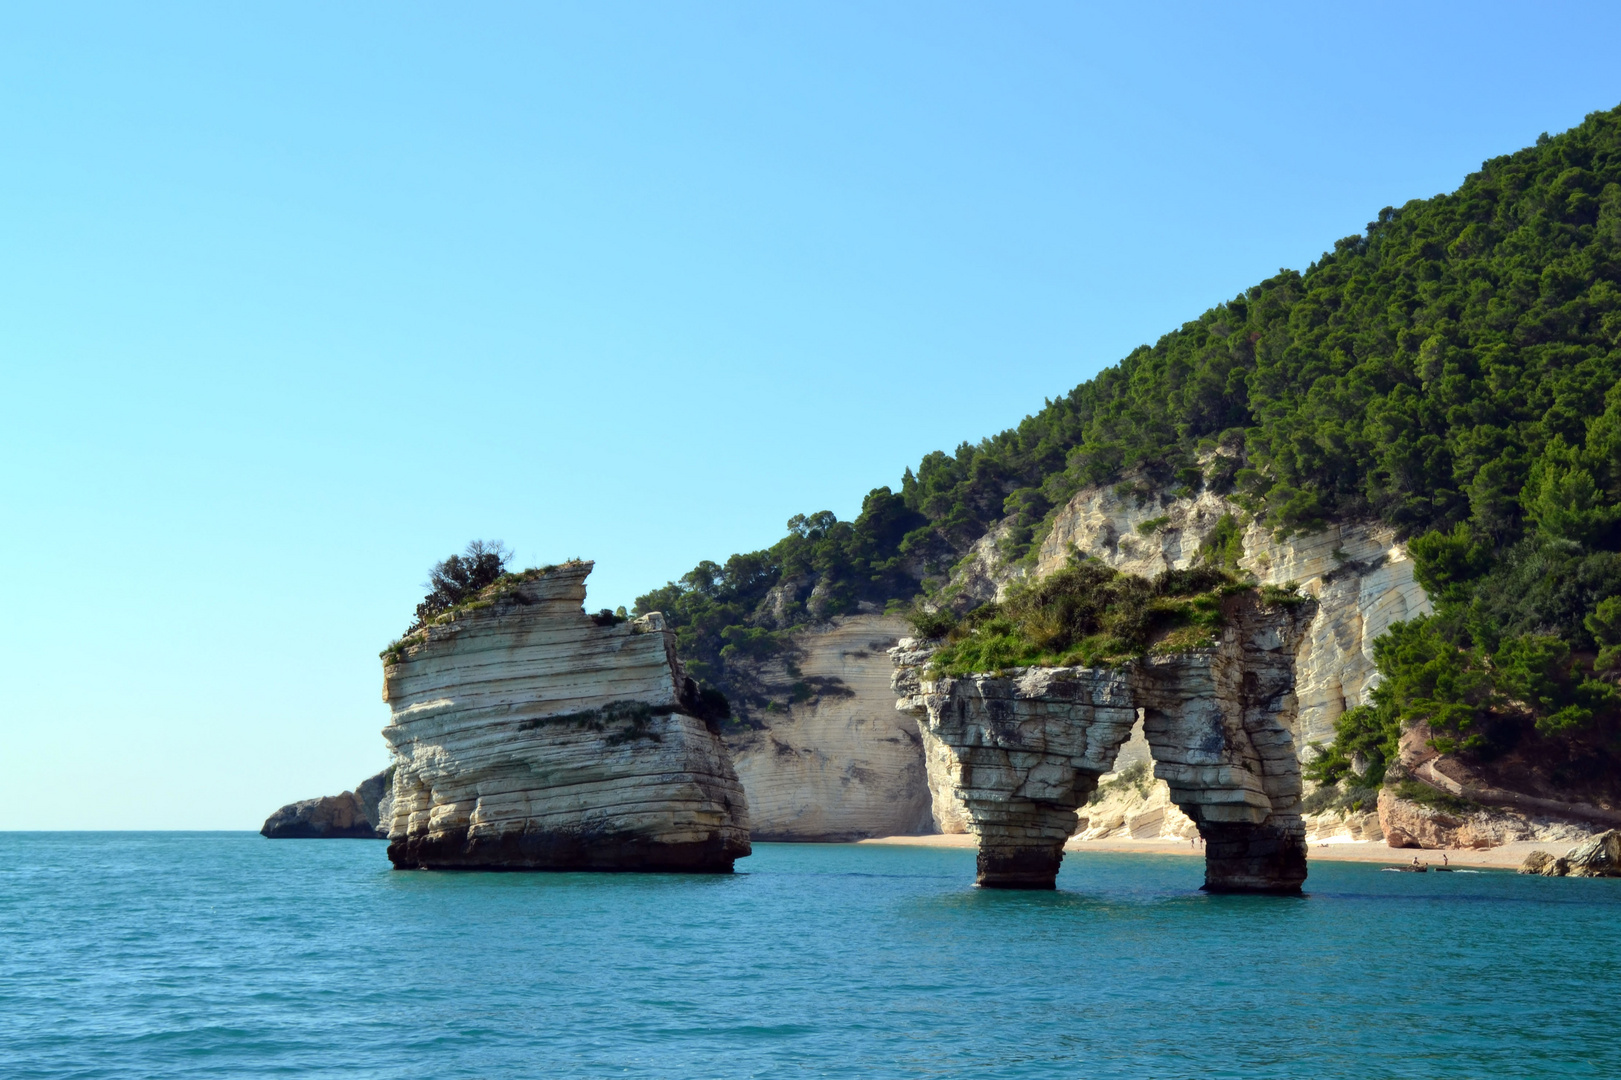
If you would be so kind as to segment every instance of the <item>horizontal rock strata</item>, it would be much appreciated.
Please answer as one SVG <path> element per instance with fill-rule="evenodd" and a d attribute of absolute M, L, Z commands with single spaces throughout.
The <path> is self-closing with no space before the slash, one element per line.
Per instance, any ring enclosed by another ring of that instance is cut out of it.
<path fill-rule="evenodd" d="M 602 624 L 582 611 L 590 562 L 575 562 L 526 575 L 453 620 L 432 626 L 396 652 L 397 662 L 385 665 L 384 695 L 393 719 L 384 731 L 397 765 L 388 828 L 390 858 L 397 868 L 642 870 L 725 872 L 750 851 L 746 800 L 725 747 L 675 656 L 673 635 L 656 614 L 628 623 Z"/>
<path fill-rule="evenodd" d="M 1104 774 L 1098 787 L 1079 811 L 1077 839 L 1084 841 L 1116 839 L 1174 839 L 1186 841 L 1198 836 L 1197 826 L 1171 801 L 1169 785 L 1151 776 L 1151 758 L 1138 767 L 1136 763 L 1124 762 L 1124 747 L 1115 762 L 1113 775 Z"/>
<path fill-rule="evenodd" d="M 1239 566 L 1262 584 L 1296 583 L 1319 603 L 1319 613 L 1300 642 L 1295 673 L 1297 754 L 1310 756 L 1310 744 L 1332 742 L 1335 722 L 1345 710 L 1363 703 L 1376 675 L 1372 644 L 1392 623 L 1431 612 L 1430 602 L 1413 577 L 1413 562 L 1393 529 L 1379 524 L 1345 523 L 1278 541 L 1266 527 L 1252 522 L 1244 531 Z M 1035 574 L 1043 577 L 1066 564 L 1072 547 L 1121 571 L 1148 577 L 1195 564 L 1203 543 L 1225 515 L 1245 521 L 1243 509 L 1208 490 L 1192 498 L 1139 499 L 1106 486 L 1079 491 L 1057 515 L 1039 553 Z"/>
<path fill-rule="evenodd" d="M 1413 561 L 1393 530 L 1379 523 L 1336 523 L 1319 532 L 1278 540 L 1262 525 L 1251 523 L 1242 532 L 1239 567 L 1262 584 L 1295 583 L 1318 603 L 1318 613 L 1301 640 L 1295 659 L 1296 713 L 1291 732 L 1297 757 L 1304 763 L 1316 755 L 1312 745 L 1333 742 L 1337 718 L 1348 709 L 1364 703 L 1377 677 L 1372 644 L 1393 622 L 1428 613 L 1432 606 L 1413 576 Z M 950 607 L 960 612 L 1003 595 L 1011 583 L 1028 576 L 1044 577 L 1065 565 L 1074 551 L 1126 573 L 1152 577 L 1166 570 L 1187 568 L 1201 559 L 1201 547 L 1226 515 L 1243 522 L 1248 517 L 1240 506 L 1207 490 L 1191 497 L 1149 496 L 1107 485 L 1082 489 L 1057 511 L 1033 566 L 1007 563 L 999 552 L 1007 525 L 994 526 L 959 564 L 944 595 Z M 923 752 L 930 769 L 935 820 L 944 831 L 964 831 L 968 819 L 934 761 L 944 752 L 925 731 Z M 1322 825 L 1323 829 L 1348 839 L 1370 837 L 1369 820 Z M 1120 768 L 1146 754 L 1146 744 L 1135 740 L 1123 753 Z"/>
<path fill-rule="evenodd" d="M 930 795 L 916 722 L 895 711 L 888 651 L 908 629 L 906 621 L 895 616 L 857 615 L 836 618 L 817 628 L 794 634 L 785 655 L 750 672 L 755 682 L 785 704 L 752 712 L 753 726 L 727 726 L 725 740 L 748 801 L 752 839 L 827 842 L 931 832 Z"/>
<path fill-rule="evenodd" d="M 1412 559 L 1392 529 L 1379 523 L 1347 522 L 1281 540 L 1253 521 L 1242 531 L 1238 567 L 1263 584 L 1295 583 L 1318 602 L 1318 614 L 1302 638 L 1295 659 L 1296 715 L 1291 727 L 1295 752 L 1303 764 L 1334 739 L 1336 722 L 1346 710 L 1366 703 L 1378 678 L 1372 644 L 1392 623 L 1429 613 L 1433 608 L 1414 577 Z M 1247 520 L 1241 507 L 1207 490 L 1188 498 L 1106 486 L 1081 489 L 1057 513 L 1032 565 L 1008 562 L 1002 552 L 1009 524 L 994 525 L 957 565 L 941 600 L 957 613 L 1002 596 L 1011 583 L 1029 576 L 1042 577 L 1064 566 L 1076 551 L 1126 573 L 1148 576 L 1192 566 L 1222 519 Z M 1412 780 L 1479 806 L 1468 812 L 1442 811 L 1388 795 L 1384 802 L 1391 832 L 1370 807 L 1313 814 L 1306 826 L 1313 842 L 1387 842 L 1401 846 L 1492 846 L 1521 839 L 1563 843 L 1621 823 L 1621 811 L 1585 802 L 1551 785 L 1500 770 L 1495 779 L 1454 756 L 1430 752 L 1422 763 L 1407 762 Z M 972 826 L 948 779 L 944 759 L 949 753 L 924 726 L 922 751 L 931 785 L 934 819 L 941 831 L 966 831 Z M 1164 817 L 1157 832 L 1151 819 L 1140 820 L 1132 836 L 1165 839 L 1179 836 L 1180 820 Z M 1147 756 L 1146 738 L 1134 737 L 1122 751 L 1117 770 Z M 1107 818 L 1084 830 L 1095 838 Z M 1120 835 L 1123 823 L 1106 832 Z"/>
<path fill-rule="evenodd" d="M 1347 809 L 1338 811 L 1324 811 L 1313 814 L 1302 814 L 1308 844 L 1373 843 L 1385 840 L 1385 834 L 1377 811 L 1362 809 L 1353 810 Z"/>
<path fill-rule="evenodd" d="M 1206 845 L 1206 889 L 1214 891 L 1297 892 L 1306 875 L 1304 831 L 1300 818 L 1301 779 L 1291 730 L 1295 717 L 1292 657 L 1315 612 L 1312 604 L 1263 608 L 1249 597 L 1235 604 L 1216 648 L 1147 658 L 1115 669 L 1043 668 L 930 679 L 925 669 L 932 649 L 907 639 L 893 651 L 897 708 L 915 713 L 947 754 L 946 780 L 980 836 L 978 883 L 989 887 L 1052 888 L 1066 839 L 1077 830 L 1077 811 L 1113 767 L 1141 709 L 1156 776 L 1169 785 L 1171 801 L 1195 824 Z"/>

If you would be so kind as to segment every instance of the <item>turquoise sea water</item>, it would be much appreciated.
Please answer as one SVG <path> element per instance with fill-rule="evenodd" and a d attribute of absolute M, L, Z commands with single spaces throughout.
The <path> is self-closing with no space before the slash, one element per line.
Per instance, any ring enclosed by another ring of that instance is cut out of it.
<path fill-rule="evenodd" d="M 1190 858 L 1087 854 L 1068 856 L 1055 894 L 974 891 L 972 851 L 762 843 L 734 877 L 390 872 L 380 841 L 267 841 L 253 834 L 0 834 L 0 1077 L 949 1077 L 1621 1077 L 1615 1006 L 1621 999 L 1621 881 L 1540 879 L 1504 873 L 1396 875 L 1358 864 L 1314 864 L 1304 899 L 1200 895 L 1201 864 Z"/>

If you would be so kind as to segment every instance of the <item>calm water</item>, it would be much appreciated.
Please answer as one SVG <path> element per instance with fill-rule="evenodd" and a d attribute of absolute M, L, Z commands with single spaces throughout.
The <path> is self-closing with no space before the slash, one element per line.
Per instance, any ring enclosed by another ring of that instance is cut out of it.
<path fill-rule="evenodd" d="M 381 842 L 264 840 L 253 834 L 0 834 L 0 1076 L 23 1077 L 796 1077 L 1192 1077 L 1621 1076 L 1614 1012 L 1621 987 L 1621 881 L 1574 881 L 1495 874 L 1385 874 L 1365 865 L 1315 864 L 1306 899 L 1204 897 L 1195 859 L 1071 854 L 1054 894 L 973 891 L 971 851 L 761 844 L 735 877 L 449 874 L 388 871 Z"/>

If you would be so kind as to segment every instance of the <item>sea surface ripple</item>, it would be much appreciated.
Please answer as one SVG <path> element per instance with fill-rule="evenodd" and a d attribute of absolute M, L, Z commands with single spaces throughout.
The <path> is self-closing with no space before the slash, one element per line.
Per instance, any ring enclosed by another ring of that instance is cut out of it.
<path fill-rule="evenodd" d="M 273 841 L 238 833 L 0 833 L 0 1074 L 12 1080 L 41 1077 L 955 1077 L 1621 1077 L 1615 1006 L 1621 998 L 1621 881 L 1543 879 L 1505 873 L 1396 875 L 1354 863 L 1314 864 L 1304 898 L 1203 896 L 1197 859 L 1084 853 L 1068 855 L 1056 893 L 974 891 L 972 851 L 870 846 L 760 844 L 732 877 L 391 872 L 380 841 Z"/>

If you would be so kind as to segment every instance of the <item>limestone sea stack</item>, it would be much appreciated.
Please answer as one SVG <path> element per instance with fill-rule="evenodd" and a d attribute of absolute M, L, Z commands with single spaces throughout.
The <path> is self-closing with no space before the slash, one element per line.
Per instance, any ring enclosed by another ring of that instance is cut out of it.
<path fill-rule="evenodd" d="M 1222 892 L 1298 892 L 1306 876 L 1306 847 L 1300 813 L 1302 781 L 1292 730 L 1296 722 L 1293 656 L 1317 609 L 1312 601 L 1264 606 L 1251 595 L 1233 605 L 1216 647 L 1147 656 L 1116 668 L 1036 667 L 958 677 L 930 676 L 931 645 L 909 639 L 893 650 L 898 708 L 916 713 L 926 733 L 945 749 L 947 780 L 980 838 L 977 885 L 1004 888 L 1053 888 L 1067 839 L 1077 831 L 1077 810 L 1096 789 L 1101 775 L 1110 772 L 1141 711 L 1157 777 L 1169 784 L 1171 801 L 1194 822 L 1206 843 L 1206 890 Z"/>
<path fill-rule="evenodd" d="M 594 564 L 579 561 L 505 577 L 468 604 L 399 642 L 385 656 L 383 697 L 393 714 L 383 733 L 396 760 L 387 854 L 397 868 L 729 872 L 750 850 L 746 800 L 712 714 L 676 657 L 674 636 L 657 613 L 627 622 L 584 613 L 585 581 Z"/>

